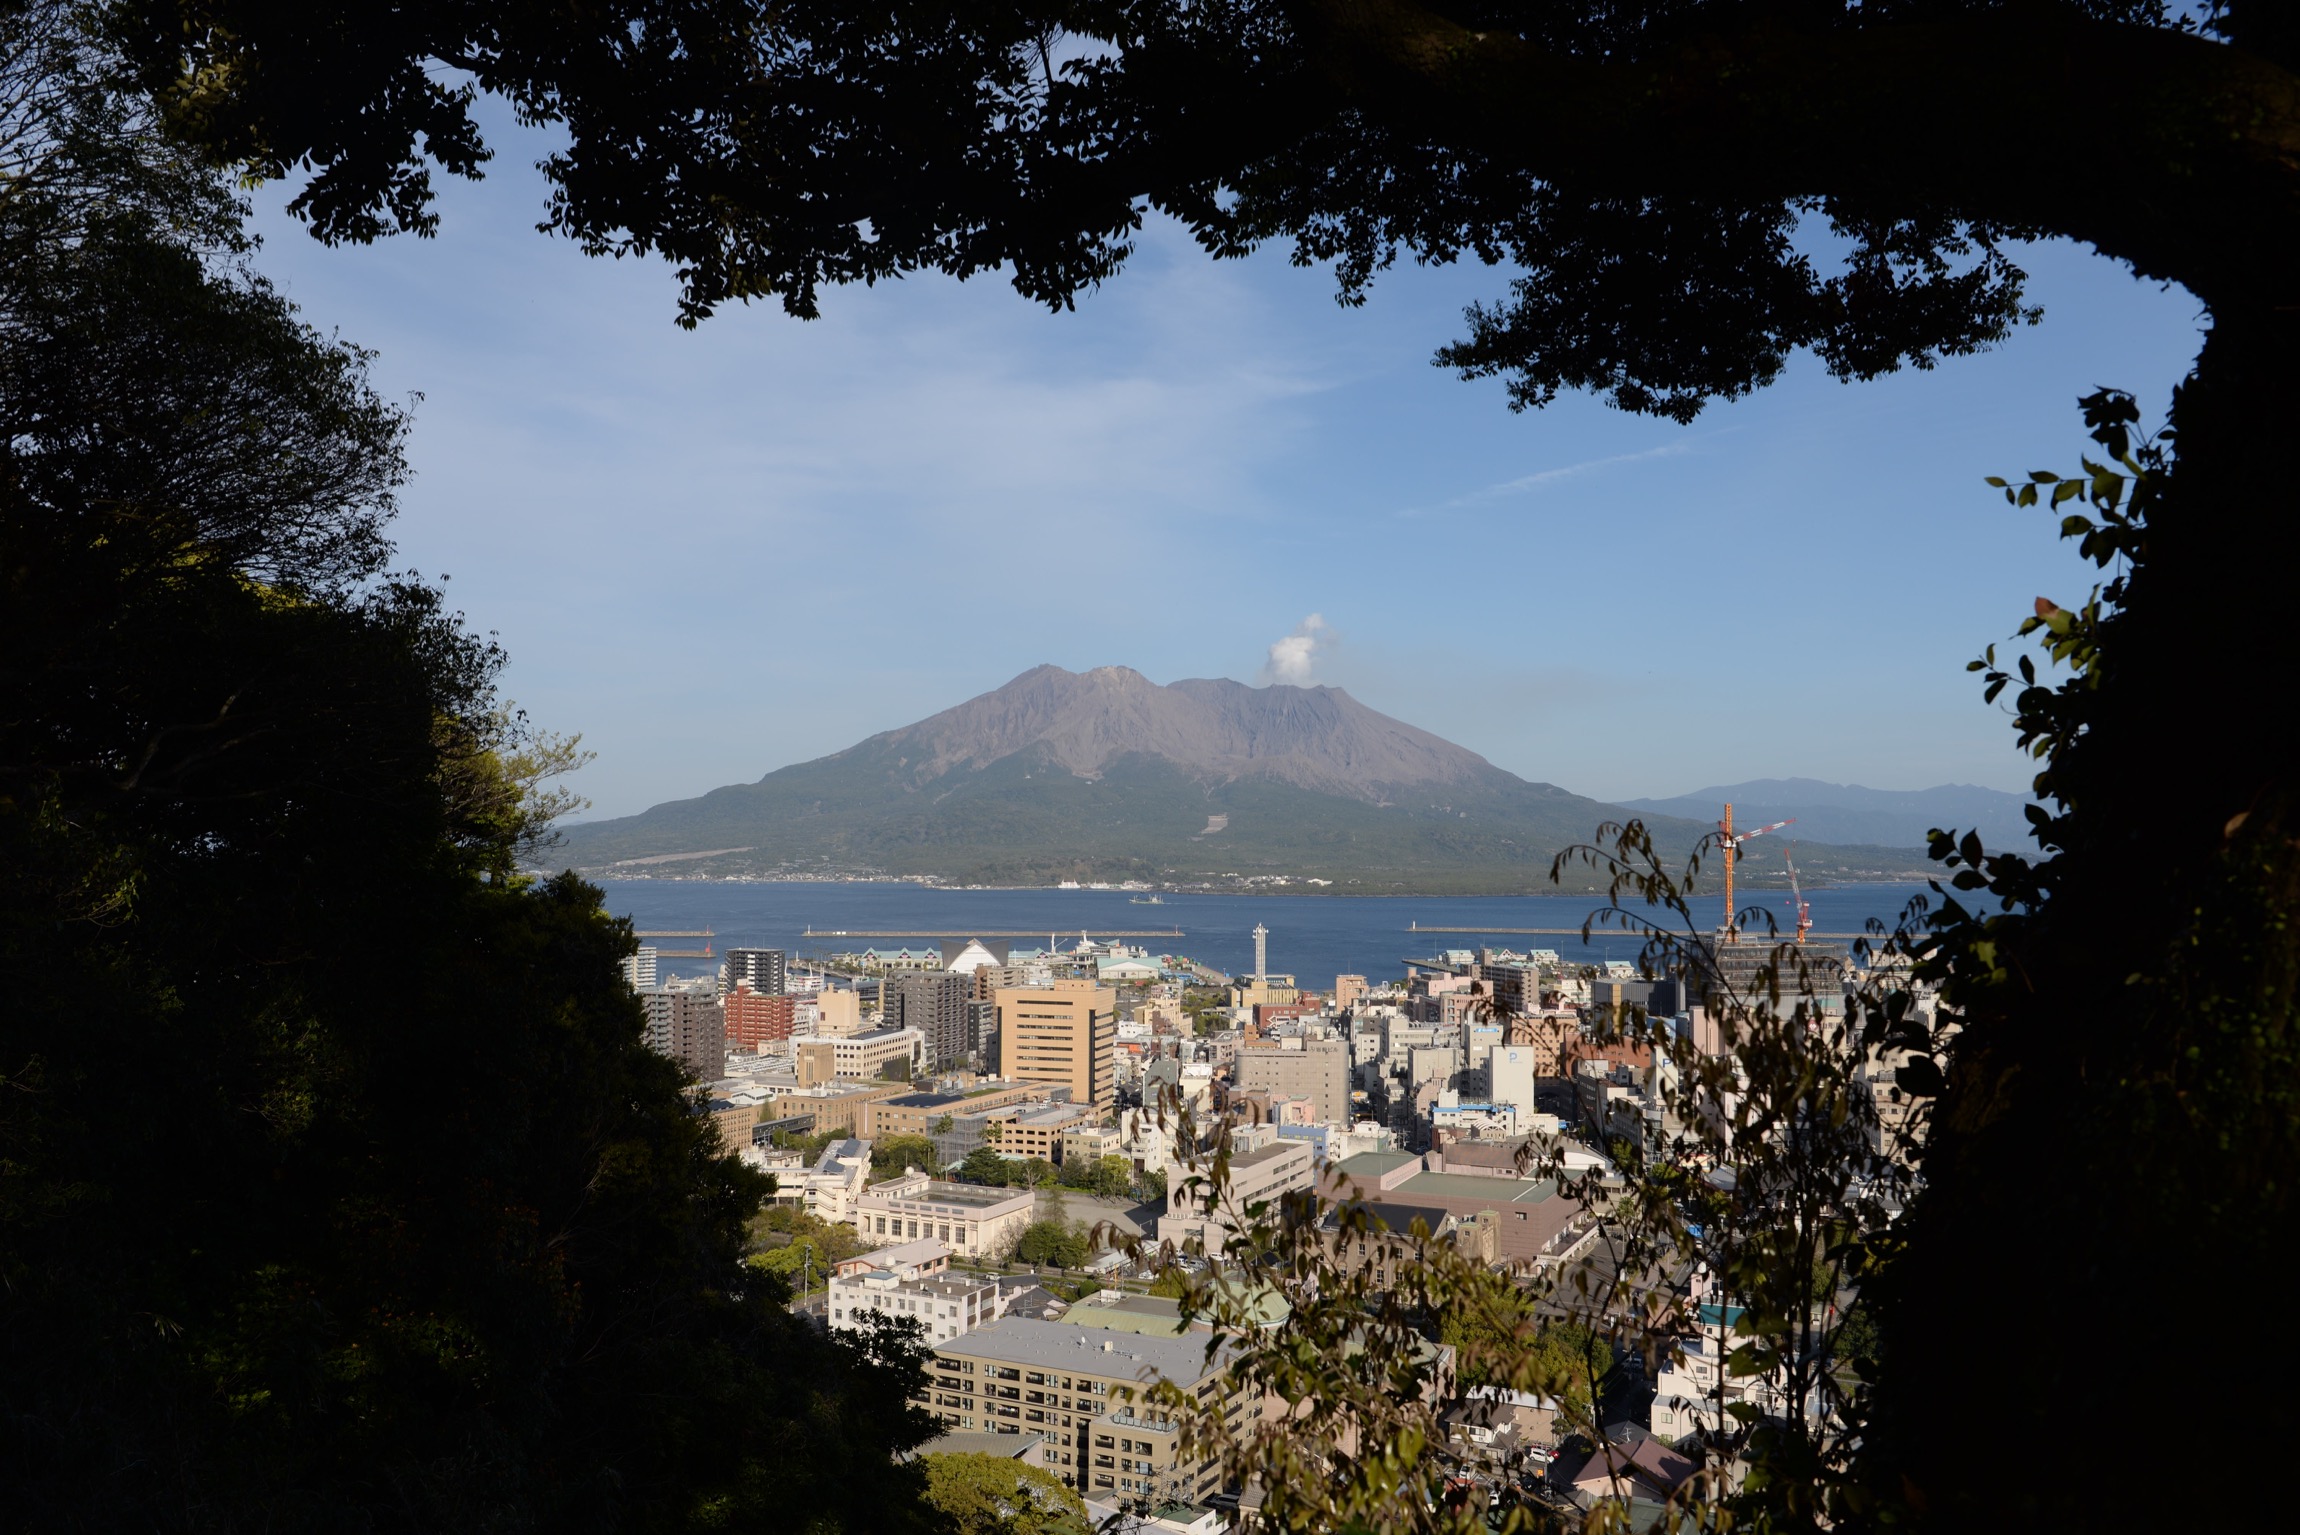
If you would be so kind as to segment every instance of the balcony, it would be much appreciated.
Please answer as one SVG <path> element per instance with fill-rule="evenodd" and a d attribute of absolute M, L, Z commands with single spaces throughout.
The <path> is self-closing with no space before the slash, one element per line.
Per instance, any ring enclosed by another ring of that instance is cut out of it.
<path fill-rule="evenodd" d="M 1124 1411 L 1109 1414 L 1102 1422 L 1114 1428 L 1138 1430 L 1171 1436 L 1178 1431 L 1173 1423 L 1146 1420 Z"/>

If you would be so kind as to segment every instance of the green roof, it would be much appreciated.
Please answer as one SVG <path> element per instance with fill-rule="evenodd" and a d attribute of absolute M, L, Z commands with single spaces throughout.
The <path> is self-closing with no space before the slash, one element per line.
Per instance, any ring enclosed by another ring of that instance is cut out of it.
<path fill-rule="evenodd" d="M 1338 1164 L 1338 1170 L 1345 1176 L 1361 1180 L 1378 1180 L 1381 1176 L 1409 1163 L 1417 1163 L 1422 1159 L 1416 1154 L 1401 1152 L 1365 1152 L 1350 1157 Z"/>

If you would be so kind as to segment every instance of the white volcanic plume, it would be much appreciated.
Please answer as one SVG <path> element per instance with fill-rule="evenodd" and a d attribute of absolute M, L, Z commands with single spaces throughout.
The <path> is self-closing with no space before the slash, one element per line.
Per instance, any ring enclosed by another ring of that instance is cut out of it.
<path fill-rule="evenodd" d="M 1304 686 L 1312 684 L 1315 665 L 1320 654 L 1333 648 L 1340 638 L 1319 613 L 1311 613 L 1289 634 L 1270 644 L 1262 678 L 1267 682 Z"/>

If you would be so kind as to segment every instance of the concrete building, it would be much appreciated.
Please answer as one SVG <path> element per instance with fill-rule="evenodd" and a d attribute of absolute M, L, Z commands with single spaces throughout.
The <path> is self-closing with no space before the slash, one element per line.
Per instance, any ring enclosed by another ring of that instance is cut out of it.
<path fill-rule="evenodd" d="M 1275 1097 L 1302 1097 L 1311 1100 L 1313 1123 L 1347 1125 L 1351 1116 L 1349 1046 L 1341 1040 L 1308 1040 L 1277 1046 L 1266 1044 L 1240 1047 L 1235 1066 L 1235 1082 L 1241 1090 L 1266 1090 Z"/>
<path fill-rule="evenodd" d="M 988 1143 L 1002 1155 L 1023 1159 L 1037 1158 L 1052 1163 L 1062 1162 L 1066 1137 L 1074 1131 L 1096 1127 L 1101 1117 L 1091 1104 L 1050 1104 L 1021 1111 L 1009 1118 L 989 1124 Z"/>
<path fill-rule="evenodd" d="M 1277 1138 L 1271 1131 L 1269 1143 L 1231 1157 L 1228 1186 L 1216 1203 L 1206 1190 L 1186 1190 L 1187 1173 L 1178 1167 L 1169 1171 L 1168 1212 L 1157 1221 L 1156 1238 L 1161 1245 L 1170 1244 L 1177 1251 L 1199 1251 L 1210 1257 L 1221 1258 L 1246 1206 L 1314 1186 L 1317 1174 L 1313 1149 L 1307 1142 Z"/>
<path fill-rule="evenodd" d="M 1559 1194 L 1552 1181 L 1519 1178 L 1506 1169 L 1482 1165 L 1470 1170 L 1450 1169 L 1442 1152 L 1430 1152 L 1426 1157 L 1403 1153 L 1366 1153 L 1342 1161 L 1329 1169 L 1326 1193 L 1331 1197 L 1360 1197 L 1372 1202 L 1441 1211 L 1470 1221 L 1494 1211 L 1498 1258 L 1520 1264 L 1560 1261 L 1586 1233 L 1581 1205 Z"/>
<path fill-rule="evenodd" d="M 781 993 L 765 993 L 746 977 L 737 980 L 721 1001 L 729 1051 L 756 1053 L 768 1045 L 788 1041 L 794 1033 L 796 999 Z"/>
<path fill-rule="evenodd" d="M 756 992 L 768 995 L 782 995 L 787 989 L 787 956 L 784 950 L 760 948 L 731 948 L 725 951 L 723 966 L 723 987 L 731 992 L 740 981 L 748 981 Z"/>
<path fill-rule="evenodd" d="M 778 1171 L 774 1203 L 799 1207 L 810 1215 L 834 1224 L 850 1221 L 857 1201 L 868 1187 L 871 1167 L 871 1143 L 858 1139 L 840 1139 L 826 1144 L 813 1166 L 797 1172 Z"/>
<path fill-rule="evenodd" d="M 1540 1077 L 1557 1073 L 1541 1069 L 1554 1063 L 1554 1057 L 1531 1045 L 1510 1044 L 1493 1047 L 1488 1064 L 1488 1096 L 1493 1103 L 1512 1105 L 1523 1119 L 1538 1111 L 1537 1084 Z"/>
<path fill-rule="evenodd" d="M 860 1121 L 864 1135 L 877 1140 L 897 1135 L 930 1136 L 941 1119 L 983 1114 L 989 1110 L 1045 1103 L 1050 1089 L 1038 1085 L 992 1081 L 982 1082 L 965 1091 L 952 1093 L 910 1092 L 882 1100 L 866 1108 Z"/>
<path fill-rule="evenodd" d="M 1369 979 L 1363 974 L 1338 974 L 1335 978 L 1332 1006 L 1334 1012 L 1338 1014 L 1346 1012 L 1369 993 Z"/>
<path fill-rule="evenodd" d="M 934 1347 L 928 1386 L 917 1402 L 956 1429 L 1015 1435 L 1044 1434 L 1057 1445 L 1055 1472 L 1084 1493 L 1157 1505 L 1200 1504 L 1222 1489 L 1221 1471 L 1212 1459 L 1179 1456 L 1177 1426 L 1142 1399 L 1150 1383 L 1161 1378 L 1208 1401 L 1223 1394 L 1233 1419 L 1253 1414 L 1254 1406 L 1229 1375 L 1230 1351 L 1222 1348 L 1210 1360 L 1203 1336 L 1163 1337 L 1009 1316 Z"/>
<path fill-rule="evenodd" d="M 846 1038 L 862 1032 L 864 1024 L 860 995 L 852 990 L 827 989 L 811 996 L 818 1014 L 812 1033 L 823 1038 Z"/>
<path fill-rule="evenodd" d="M 627 957 L 620 962 L 626 983 L 635 991 L 651 990 L 657 986 L 659 950 L 653 946 L 641 945 L 633 955 Z"/>
<path fill-rule="evenodd" d="M 1114 990 L 1086 981 L 1055 981 L 1044 987 L 1002 988 L 995 993 L 1000 1075 L 1008 1079 L 1068 1087 L 1071 1101 L 1108 1114 L 1116 1104 L 1115 1055 L 1116 1027 Z"/>
<path fill-rule="evenodd" d="M 865 1106 L 911 1091 L 905 1083 L 886 1083 L 867 1086 L 827 1081 L 811 1084 L 802 1079 L 797 1087 L 775 1093 L 762 1107 L 762 1121 L 807 1117 L 811 1134 L 839 1133 L 851 1135 L 857 1132 Z"/>
<path fill-rule="evenodd" d="M 975 1061 L 967 1005 L 972 995 L 972 975 L 943 971 L 900 974 L 889 978 L 882 991 L 884 1027 L 918 1029 L 924 1038 L 928 1063 L 933 1069 L 945 1071 L 967 1068 Z"/>
<path fill-rule="evenodd" d="M 682 1062 L 697 1079 L 708 1081 L 721 1076 L 726 1054 L 723 1019 L 715 982 L 708 977 L 689 980 L 674 980 L 640 994 L 646 1011 L 646 1041 L 651 1049 Z"/>
<path fill-rule="evenodd" d="M 929 1345 L 947 1342 L 1002 1316 L 1006 1294 L 995 1279 L 947 1271 L 948 1250 L 940 1244 L 921 1241 L 843 1261 L 835 1267 L 826 1299 L 828 1325 L 835 1331 L 862 1331 L 873 1315 L 917 1320 Z M 914 1256 L 931 1247 L 941 1260 L 913 1261 Z"/>
<path fill-rule="evenodd" d="M 805 1086 L 824 1045 L 828 1043 L 836 1079 L 858 1081 L 885 1078 L 907 1082 L 923 1066 L 924 1039 L 917 1030 L 881 1028 L 831 1040 L 795 1035 L 791 1044 L 801 1083 Z"/>
<path fill-rule="evenodd" d="M 997 1255 L 1018 1240 L 1033 1217 L 1035 1191 L 985 1187 L 938 1181 L 916 1171 L 868 1187 L 857 1200 L 853 1221 L 866 1240 L 896 1242 L 930 1239 L 943 1243 L 959 1256 L 969 1258 Z"/>

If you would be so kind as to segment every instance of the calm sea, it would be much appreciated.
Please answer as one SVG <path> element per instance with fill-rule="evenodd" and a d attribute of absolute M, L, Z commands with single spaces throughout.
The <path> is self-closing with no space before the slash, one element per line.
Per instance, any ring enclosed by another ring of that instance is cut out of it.
<path fill-rule="evenodd" d="M 1573 960 L 1635 959 L 1639 939 L 1601 928 L 1586 946 L 1577 937 L 1444 934 L 1441 927 L 1577 928 L 1599 903 L 1589 896 L 1370 898 L 1271 895 L 1167 894 L 1162 905 L 1133 905 L 1125 892 L 1080 890 L 945 891 L 905 884 L 612 880 L 604 882 L 607 908 L 643 929 L 712 929 L 714 953 L 732 946 L 777 947 L 796 953 L 823 953 L 901 941 L 809 938 L 807 929 L 888 930 L 964 937 L 995 931 L 1050 936 L 1068 947 L 1084 932 L 1100 937 L 1122 930 L 1181 931 L 1183 936 L 1134 939 L 1151 952 L 1180 954 L 1234 975 L 1252 969 L 1252 928 L 1269 928 L 1269 968 L 1323 991 L 1339 973 L 1363 973 L 1378 981 L 1402 974 L 1402 961 L 1452 947 L 1549 948 Z M 1816 931 L 1859 931 L 1872 916 L 1891 924 L 1922 885 L 1855 885 L 1809 892 Z M 662 960 L 664 975 L 697 975 L 713 968 L 713 960 Z M 1698 922 L 1712 927 L 1721 919 L 1721 897 L 1693 901 Z M 1786 892 L 1762 892 L 1785 926 L 1793 926 Z M 700 948 L 700 939 L 661 939 L 661 948 Z"/>

